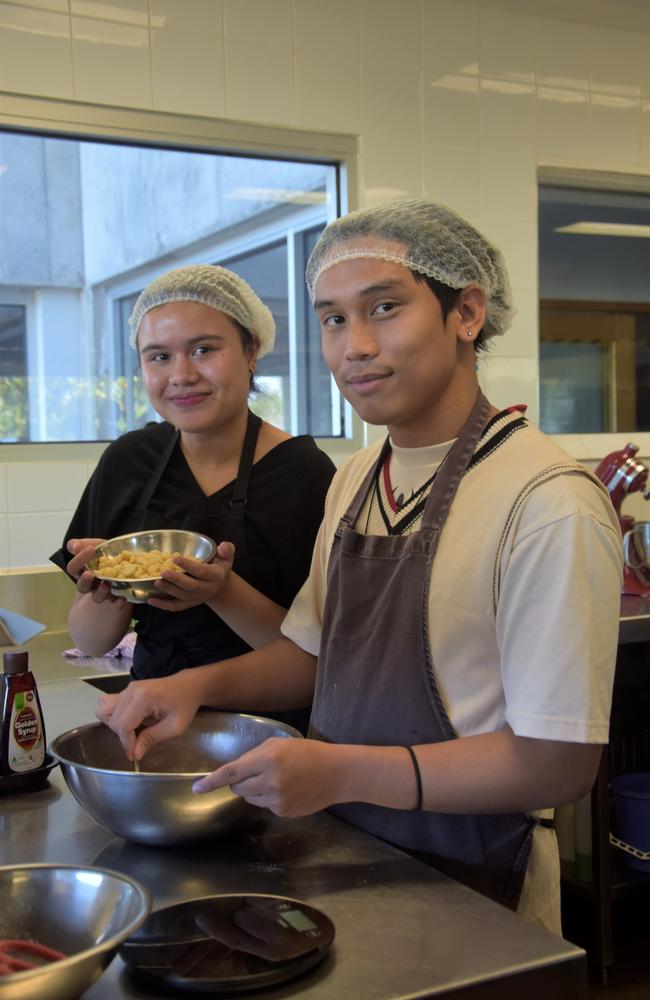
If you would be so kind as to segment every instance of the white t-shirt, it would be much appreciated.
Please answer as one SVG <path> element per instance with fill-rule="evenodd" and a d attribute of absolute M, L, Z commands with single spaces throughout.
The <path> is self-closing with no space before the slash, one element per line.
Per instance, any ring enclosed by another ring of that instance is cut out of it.
<path fill-rule="evenodd" d="M 622 566 L 620 527 L 605 491 L 577 469 L 576 463 L 543 434 L 513 415 L 504 412 L 478 444 L 474 462 L 462 479 L 441 537 L 432 572 L 428 607 L 431 654 L 438 688 L 451 723 L 459 736 L 496 731 L 508 726 L 519 736 L 572 742 L 607 743 L 616 654 Z M 319 653 L 326 588 L 327 564 L 335 529 L 381 449 L 380 442 L 354 455 L 336 474 L 330 488 L 308 578 L 281 625 L 283 634 L 314 655 Z M 546 846 L 546 863 L 534 856 L 529 867 L 540 887 L 525 886 L 519 912 L 559 931 L 559 862 L 554 831 L 536 830 L 534 854 Z M 570 469 L 535 486 L 521 503 L 517 500 L 528 483 L 535 482 L 541 470 L 556 464 Z M 358 532 L 370 524 L 368 500 L 355 526 Z M 401 448 L 391 459 L 391 480 L 397 484 Z M 440 445 L 434 458 L 441 462 L 449 445 Z M 383 532 L 373 520 L 373 534 Z M 549 890 L 549 877 L 558 891 Z"/>

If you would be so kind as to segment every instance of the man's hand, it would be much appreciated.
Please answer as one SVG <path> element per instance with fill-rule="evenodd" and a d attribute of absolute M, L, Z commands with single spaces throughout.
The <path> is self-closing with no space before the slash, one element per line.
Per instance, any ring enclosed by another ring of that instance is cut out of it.
<path fill-rule="evenodd" d="M 164 610 L 175 612 L 182 611 L 214 600 L 221 592 L 227 583 L 231 573 L 235 550 L 234 544 L 227 542 L 221 542 L 212 561 L 208 563 L 203 563 L 187 557 L 179 556 L 174 559 L 174 563 L 179 567 L 178 571 L 164 570 L 156 586 L 157 590 L 165 593 L 167 597 L 151 597 L 147 603 L 152 606 Z"/>
<path fill-rule="evenodd" d="M 232 791 L 254 805 L 267 808 L 278 815 L 295 817 L 312 814 L 340 801 L 343 788 L 339 773 L 346 748 L 320 741 L 272 737 L 257 747 L 195 782 L 192 789 L 197 792 L 205 792 L 230 785 Z"/>
<path fill-rule="evenodd" d="M 149 749 L 156 744 L 184 732 L 191 722 L 200 704 L 200 699 L 192 682 L 192 670 L 185 670 L 166 678 L 131 682 L 125 690 L 116 695 L 104 695 L 99 698 L 96 716 L 117 734 L 129 760 L 140 760 Z"/>

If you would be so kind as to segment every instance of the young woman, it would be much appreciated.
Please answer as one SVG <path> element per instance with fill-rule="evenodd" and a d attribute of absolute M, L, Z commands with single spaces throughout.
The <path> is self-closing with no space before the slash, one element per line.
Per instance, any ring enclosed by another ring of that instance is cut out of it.
<path fill-rule="evenodd" d="M 177 671 L 241 654 L 277 636 L 286 610 L 308 573 L 312 551 L 334 465 L 309 436 L 292 437 L 249 412 L 248 399 L 257 360 L 272 349 L 276 330 L 271 313 L 242 278 L 219 266 L 193 265 L 171 271 L 148 285 L 137 300 L 131 320 L 133 347 L 138 351 L 146 394 L 163 421 L 123 435 L 106 449 L 85 491 L 59 551 L 51 559 L 76 579 L 77 593 L 69 617 L 69 630 L 76 644 L 90 655 L 101 655 L 117 644 L 135 619 L 136 641 L 133 668 L 135 678 L 161 677 Z M 218 545 L 216 559 L 206 565 L 178 557 L 178 570 L 163 571 L 159 589 L 165 594 L 142 605 L 111 597 L 109 586 L 84 568 L 99 541 L 134 531 L 176 527 L 208 534 Z"/>

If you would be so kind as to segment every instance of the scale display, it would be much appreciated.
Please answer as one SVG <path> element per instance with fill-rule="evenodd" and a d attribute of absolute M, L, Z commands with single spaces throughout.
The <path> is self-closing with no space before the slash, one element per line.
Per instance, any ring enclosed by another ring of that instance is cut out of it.
<path fill-rule="evenodd" d="M 153 912 L 135 935 L 121 946 L 119 953 L 130 973 L 142 988 L 221 993 L 227 994 L 267 987 L 297 977 L 313 967 L 325 957 L 334 938 L 334 925 L 323 912 L 297 900 L 263 894 L 227 894 L 188 901 Z"/>

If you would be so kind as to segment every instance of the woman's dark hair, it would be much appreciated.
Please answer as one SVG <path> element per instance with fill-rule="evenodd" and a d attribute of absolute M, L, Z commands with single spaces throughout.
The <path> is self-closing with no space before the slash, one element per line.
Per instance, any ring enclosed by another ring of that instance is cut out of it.
<path fill-rule="evenodd" d="M 245 352 L 253 350 L 260 345 L 257 340 L 246 327 L 233 317 L 228 317 L 237 329 Z M 249 385 L 249 393 L 258 393 L 262 391 L 260 387 L 257 383 L 254 374 L 251 373 Z"/>
<path fill-rule="evenodd" d="M 416 271 L 411 271 L 416 282 L 427 284 L 440 303 L 443 318 L 444 322 L 457 303 L 461 290 L 453 288 L 433 278 Z M 476 352 L 487 350 L 487 342 L 484 337 L 482 328 L 478 333 L 474 340 L 474 348 Z"/>

